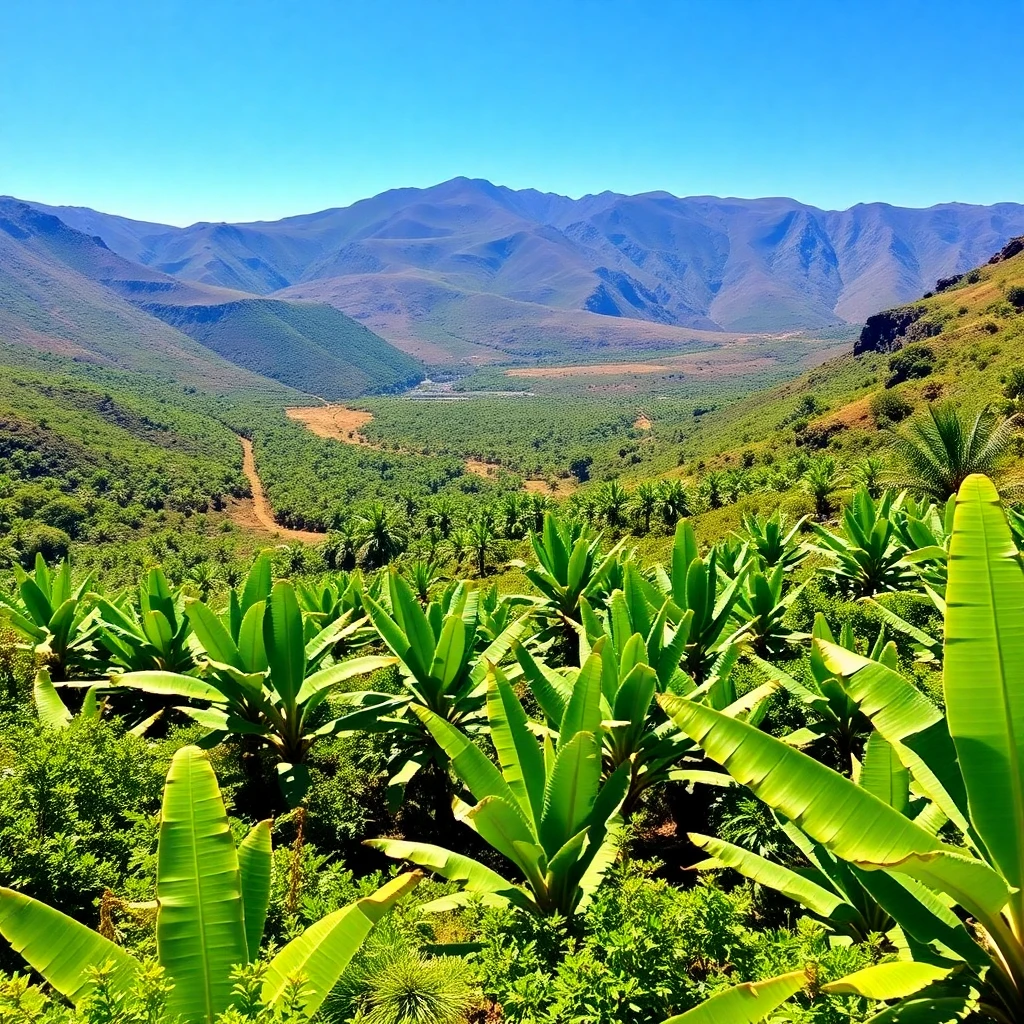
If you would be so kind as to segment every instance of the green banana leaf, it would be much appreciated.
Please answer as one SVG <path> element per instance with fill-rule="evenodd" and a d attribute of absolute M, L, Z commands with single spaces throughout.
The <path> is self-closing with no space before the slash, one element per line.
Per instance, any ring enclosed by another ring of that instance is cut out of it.
<path fill-rule="evenodd" d="M 372 894 L 323 918 L 285 946 L 271 961 L 264 979 L 262 993 L 264 1001 L 273 1006 L 280 1006 L 292 979 L 300 976 L 304 982 L 301 992 L 301 1003 L 304 1013 L 310 1017 L 314 1015 L 374 925 L 422 879 L 420 871 L 400 875 Z"/>
<path fill-rule="evenodd" d="M 761 982 L 740 984 L 712 997 L 700 1005 L 684 1013 L 668 1019 L 662 1024 L 757 1024 L 776 1008 L 803 988 L 807 980 L 803 971 L 778 976 Z"/>
<path fill-rule="evenodd" d="M 533 909 L 532 901 L 523 891 L 488 867 L 468 857 L 451 852 L 435 845 L 398 840 L 376 839 L 364 841 L 364 845 L 379 850 L 393 859 L 404 860 L 430 870 L 449 880 L 463 882 L 466 892 L 470 894 L 492 894 L 525 909 Z"/>
<path fill-rule="evenodd" d="M 775 890 L 804 906 L 822 918 L 843 923 L 854 919 L 858 912 L 842 896 L 819 885 L 799 873 L 728 842 L 690 832 L 689 837 L 696 846 L 706 851 L 712 859 L 693 866 L 695 870 L 729 867 L 751 880 Z"/>
<path fill-rule="evenodd" d="M 535 823 L 542 818 L 544 798 L 544 770 L 543 755 L 536 738 L 531 731 L 523 708 L 503 673 L 494 667 L 488 677 L 487 708 L 491 734 L 503 775 L 526 815 Z"/>
<path fill-rule="evenodd" d="M 158 910 L 156 932 L 158 955 L 172 988 L 166 1009 L 170 1015 L 179 1014 L 184 1024 L 212 1024 L 215 1017 L 229 1006 L 232 996 L 231 969 L 248 959 L 238 858 L 217 781 L 207 756 L 196 747 L 181 747 L 171 763 L 164 792 L 158 850 L 157 879 Z"/>
<path fill-rule="evenodd" d="M 251 962 L 257 960 L 270 902 L 273 863 L 271 833 L 272 821 L 266 820 L 256 824 L 237 848 L 248 960 Z"/>
<path fill-rule="evenodd" d="M 133 986 L 141 965 L 120 947 L 89 928 L 41 902 L 7 888 L 0 887 L 0 933 L 11 945 L 51 986 L 76 1005 L 93 987 L 87 975 L 88 969 L 110 963 L 112 967 L 111 983 L 116 991 L 127 991 Z"/>
<path fill-rule="evenodd" d="M 839 857 L 866 869 L 886 868 L 903 872 L 947 893 L 982 920 L 992 921 L 1006 904 L 1009 895 L 1005 881 L 984 862 L 964 855 L 959 849 L 947 845 L 856 784 L 781 741 L 707 707 L 672 695 L 659 695 L 660 702 L 679 727 L 753 793 Z"/>
<path fill-rule="evenodd" d="M 972 822 L 990 855 L 1010 885 L 1019 890 L 1014 899 L 1019 921 L 1024 908 L 1024 719 L 1024 571 L 994 485 L 986 476 L 972 475 L 961 486 L 957 500 L 950 549 L 946 598 L 944 687 L 948 721 L 966 786 Z"/>
<path fill-rule="evenodd" d="M 906 998 L 918 992 L 928 985 L 947 977 L 951 973 L 951 968 L 910 961 L 898 961 L 874 965 L 822 986 L 822 992 L 843 995 L 856 995 L 869 999 L 883 1001 Z"/>
<path fill-rule="evenodd" d="M 33 697 L 39 719 L 44 727 L 50 729 L 62 729 L 67 727 L 73 719 L 71 713 L 61 699 L 51 680 L 50 673 L 45 669 L 40 669 L 36 674 L 33 686 Z"/>
<path fill-rule="evenodd" d="M 280 580 L 273 588 L 263 621 L 263 638 L 274 687 L 284 700 L 289 703 L 293 701 L 303 685 L 306 664 L 305 647 L 302 616 L 292 584 Z"/>

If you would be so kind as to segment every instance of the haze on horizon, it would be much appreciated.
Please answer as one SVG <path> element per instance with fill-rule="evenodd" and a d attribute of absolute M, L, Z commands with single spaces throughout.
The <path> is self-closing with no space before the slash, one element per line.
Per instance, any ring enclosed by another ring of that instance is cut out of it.
<path fill-rule="evenodd" d="M 1024 108 L 1018 79 L 1020 0 L 992 0 L 984 18 L 967 17 L 962 4 L 869 1 L 852 10 L 798 0 L 657 1 L 627 12 L 611 0 L 524 0 L 512 14 L 459 0 L 441 6 L 409 0 L 338 5 L 322 0 L 286 9 L 267 0 L 245 5 L 174 0 L 130 8 L 113 0 L 14 0 L 5 13 L 10 46 L 0 67 L 0 192 L 55 205 L 76 205 L 179 227 L 201 221 L 272 220 L 353 203 L 394 187 L 426 187 L 459 175 L 565 195 L 666 191 L 678 196 L 790 197 L 822 209 L 843 210 L 864 201 L 920 208 L 951 201 L 981 204 L 1024 200 L 1018 168 L 1024 154 Z"/>

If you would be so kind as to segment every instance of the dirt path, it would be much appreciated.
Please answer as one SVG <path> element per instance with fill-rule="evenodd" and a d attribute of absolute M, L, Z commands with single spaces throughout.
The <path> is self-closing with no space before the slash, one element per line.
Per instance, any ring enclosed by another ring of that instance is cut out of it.
<path fill-rule="evenodd" d="M 310 543 L 318 543 L 324 540 L 325 534 L 311 531 L 295 530 L 280 526 L 274 520 L 272 509 L 267 501 L 256 469 L 252 444 L 249 439 L 238 436 L 243 449 L 243 471 L 249 482 L 252 493 L 251 503 L 245 503 L 241 507 L 251 513 L 260 527 L 284 539 Z M 242 524 L 251 528 L 252 524 L 244 511 L 241 517 Z"/>

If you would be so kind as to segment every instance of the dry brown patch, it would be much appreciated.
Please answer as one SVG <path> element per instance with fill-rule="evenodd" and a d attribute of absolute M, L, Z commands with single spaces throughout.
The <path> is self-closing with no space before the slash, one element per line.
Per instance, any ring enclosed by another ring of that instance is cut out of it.
<path fill-rule="evenodd" d="M 374 418 L 370 412 L 336 405 L 287 408 L 285 412 L 288 418 L 301 423 L 316 435 L 323 438 L 339 440 L 345 443 L 369 446 L 374 445 L 359 431 Z"/>
<path fill-rule="evenodd" d="M 249 501 L 238 502 L 231 510 L 233 519 L 247 529 L 264 530 L 283 539 L 299 541 L 305 543 L 320 543 L 324 538 L 324 534 L 311 531 L 295 530 L 280 526 L 275 522 L 272 509 L 266 499 L 255 465 L 252 443 L 247 438 L 239 437 L 243 450 L 243 471 L 249 482 L 253 498 Z"/>
<path fill-rule="evenodd" d="M 500 467 L 498 464 L 472 458 L 467 458 L 464 462 L 465 469 L 469 472 L 482 477 L 489 478 L 493 478 L 497 473 Z"/>
<path fill-rule="evenodd" d="M 573 480 L 562 478 L 555 478 L 553 482 L 546 479 L 527 479 L 523 481 L 524 490 L 530 493 L 544 494 L 553 497 L 564 497 L 574 492 L 578 486 Z"/>
<path fill-rule="evenodd" d="M 653 424 L 649 417 L 645 414 L 641 413 L 634 422 L 633 425 L 634 429 L 649 431 L 653 428 Z"/>
<path fill-rule="evenodd" d="M 870 395 L 851 402 L 832 413 L 812 422 L 808 427 L 817 429 L 824 428 L 840 428 L 869 427 L 873 425 L 873 417 L 870 410 Z"/>

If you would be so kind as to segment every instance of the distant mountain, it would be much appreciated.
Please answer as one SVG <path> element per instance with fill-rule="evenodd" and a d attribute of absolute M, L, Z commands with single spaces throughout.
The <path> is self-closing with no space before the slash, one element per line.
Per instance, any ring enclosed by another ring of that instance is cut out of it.
<path fill-rule="evenodd" d="M 149 373 L 212 390 L 273 390 L 270 380 L 331 399 L 401 388 L 422 378 L 420 364 L 329 304 L 262 298 L 243 291 L 179 279 L 115 253 L 102 238 L 71 227 L 58 216 L 16 200 L 0 199 L 0 340 L 136 371 Z"/>
<path fill-rule="evenodd" d="M 608 192 L 576 200 L 530 190 L 516 191 L 481 180 L 458 178 L 430 188 L 393 190 L 346 207 L 272 222 L 230 225 L 202 223 L 184 229 L 144 223 L 77 208 L 46 208 L 129 259 L 180 280 L 283 297 L 326 301 L 368 325 L 395 344 L 435 362 L 448 358 L 534 358 L 574 349 L 674 346 L 703 337 L 698 331 L 782 332 L 861 322 L 876 309 L 917 298 L 938 279 L 967 270 L 1024 230 L 1024 206 L 1008 203 L 985 207 L 951 203 L 920 210 L 866 203 L 841 212 L 825 211 L 788 199 L 678 198 L 663 192 L 626 196 Z"/>

